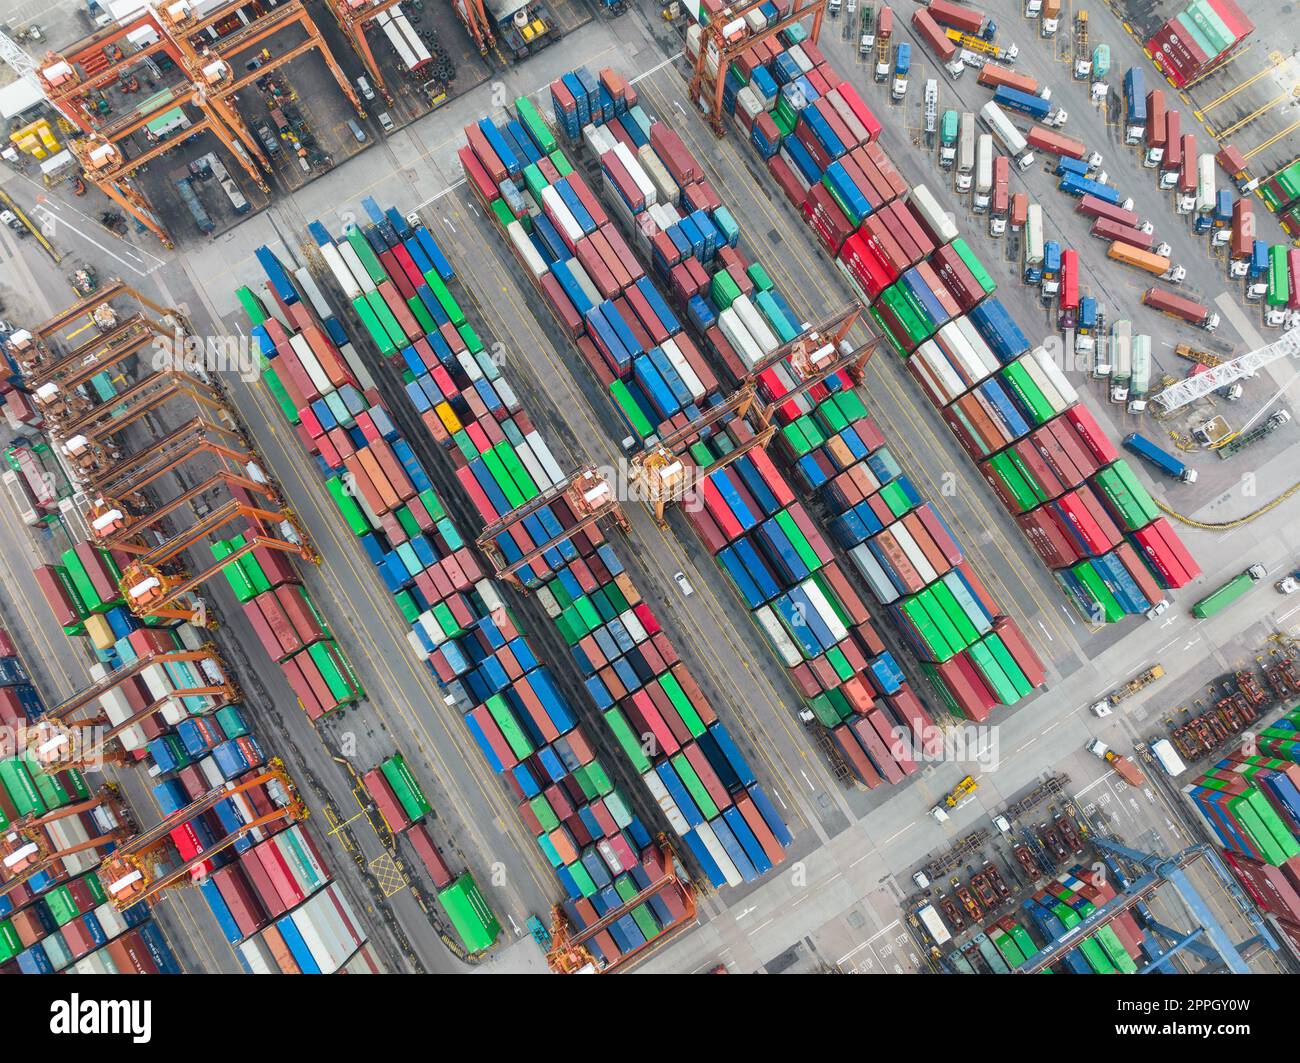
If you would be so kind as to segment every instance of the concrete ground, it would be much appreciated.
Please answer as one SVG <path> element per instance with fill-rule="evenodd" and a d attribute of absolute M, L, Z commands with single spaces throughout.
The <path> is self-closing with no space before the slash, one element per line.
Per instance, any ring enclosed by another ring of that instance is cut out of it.
<path fill-rule="evenodd" d="M 789 869 L 754 887 L 705 896 L 700 906 L 703 927 L 647 959 L 642 970 L 690 971 L 727 961 L 735 970 L 792 970 L 825 963 L 884 970 L 916 966 L 899 919 L 911 867 L 969 830 L 1053 765 L 1079 759 L 1071 774 L 1082 787 L 1101 777 L 1100 764 L 1078 753 L 1091 734 L 1125 750 L 1149 727 L 1122 714 L 1102 722 L 1083 708 L 1121 678 L 1160 658 L 1173 676 L 1215 661 L 1223 671 L 1290 613 L 1267 587 L 1214 620 L 1194 622 L 1184 613 L 1195 587 L 1160 621 L 1091 632 L 1070 609 L 891 352 L 873 360 L 865 396 L 900 461 L 952 524 L 977 568 L 1050 665 L 1049 689 L 1005 716 L 999 726 L 1000 765 L 981 774 L 979 800 L 942 828 L 924 813 L 972 764 L 928 764 L 914 786 L 867 793 L 835 783 L 820 752 L 794 721 L 795 698 L 698 543 L 676 519 L 665 534 L 635 509 L 630 543 L 619 553 L 633 565 L 636 582 L 677 629 L 678 642 L 710 693 L 726 705 L 797 834 Z M 474 293 L 478 321 L 503 341 L 530 410 L 573 461 L 611 459 L 618 440 L 607 404 L 529 295 L 514 265 L 459 183 L 459 128 L 501 100 L 542 90 L 556 75 L 581 63 L 647 75 L 638 84 L 646 106 L 678 127 L 742 222 L 747 246 L 810 314 L 841 304 L 848 293 L 744 143 L 734 136 L 717 143 L 686 105 L 680 73 L 669 61 L 679 45 L 649 7 L 577 28 L 561 49 L 550 48 L 408 127 L 215 240 L 170 254 L 140 240 L 119 241 L 83 217 L 84 206 L 6 172 L 0 181 L 21 202 L 41 198 L 57 222 L 55 243 L 167 304 L 185 303 L 204 328 L 239 330 L 234 287 L 261 277 L 252 250 L 264 242 L 288 259 L 305 256 L 306 222 L 318 217 L 333 231 L 359 211 L 363 195 L 407 209 L 419 205 Z M 359 815 L 347 776 L 331 757 L 346 743 L 360 769 L 401 748 L 440 813 L 434 836 L 463 854 L 497 911 L 519 937 L 528 914 L 545 912 L 558 890 L 513 810 L 406 647 L 400 622 L 262 391 L 234 386 L 236 404 L 325 558 L 308 583 L 370 691 L 370 701 L 317 731 L 272 681 L 258 695 L 257 717 L 308 792 L 336 871 L 347 884 L 394 968 L 457 969 L 410 891 L 389 873 L 382 841 Z M 891 109 L 845 43 L 827 31 L 822 46 L 887 122 L 883 143 L 907 179 L 940 191 L 998 279 L 1003 300 L 1032 338 L 1048 336 L 1052 327 L 1032 292 L 1018 285 L 1018 263 L 995 250 L 946 187 L 932 156 L 913 145 L 925 59 L 916 64 L 907 105 Z M 1195 290 L 1234 303 L 1221 274 L 1113 137 L 1105 116 L 1073 101 L 1069 133 L 1104 146 L 1110 170 L 1187 262 Z M 1190 528 L 1184 538 L 1205 569 L 1206 589 L 1255 559 L 1280 573 L 1300 552 L 1291 503 L 1224 535 Z M 1047 210 L 1050 230 L 1081 250 L 1086 284 L 1162 342 L 1179 334 L 1164 318 L 1139 322 L 1138 285 L 1106 263 L 1045 172 L 1015 177 Z M 10 242 L 3 233 L 0 252 L 16 280 L 1 292 L 7 317 L 41 319 L 64 302 L 53 266 Z M 1260 451 L 1237 460 L 1256 475 L 1255 497 L 1221 484 L 1212 500 L 1187 500 L 1177 485 L 1150 485 L 1201 520 L 1244 512 L 1288 484 L 1282 455 L 1258 466 Z M 228 650 L 240 673 L 270 674 L 235 612 L 226 607 Z M 1074 93 L 1047 53 L 1025 40 L 1020 67 Z M 984 97 L 971 78 L 942 84 L 943 105 L 972 110 Z M 220 965 L 220 939 L 209 940 L 200 911 L 179 917 Z M 1117 432 L 1131 429 L 1094 387 L 1086 401 Z M 29 619 L 49 646 L 72 645 L 39 614 Z M 685 571 L 698 591 L 688 603 L 670 583 L 675 571 Z M 1242 409 L 1261 406 L 1274 389 L 1252 381 Z M 1231 318 L 1215 339 L 1246 344 Z M 74 690 L 85 663 L 67 665 L 64 690 Z M 19 550 L 28 533 L 11 523 L 4 535 Z"/>

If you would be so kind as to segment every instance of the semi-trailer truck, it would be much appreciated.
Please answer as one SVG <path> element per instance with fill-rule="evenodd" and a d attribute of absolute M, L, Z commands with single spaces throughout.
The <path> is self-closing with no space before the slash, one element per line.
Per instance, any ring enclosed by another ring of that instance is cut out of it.
<path fill-rule="evenodd" d="M 1160 447 L 1139 433 L 1130 433 L 1122 438 L 1122 445 L 1130 451 L 1164 474 L 1185 483 L 1195 483 L 1198 477 L 1197 470 L 1191 468 L 1178 458 Z"/>
<path fill-rule="evenodd" d="M 1150 287 L 1144 293 L 1142 299 L 1144 305 L 1163 313 L 1180 319 L 1211 332 L 1217 329 L 1220 323 L 1220 315 L 1216 312 L 1212 312 L 1205 306 L 1193 300 L 1157 287 Z"/>
<path fill-rule="evenodd" d="M 1111 242 L 1107 254 L 1110 259 L 1142 270 L 1170 283 L 1179 284 L 1183 282 L 1186 276 L 1186 268 L 1180 265 L 1174 265 L 1167 256 L 1168 244 L 1163 244 L 1153 251 L 1134 246 L 1125 241 L 1116 239 Z"/>
<path fill-rule="evenodd" d="M 993 162 L 994 150 L 993 139 L 990 134 L 980 134 L 977 144 L 975 185 L 972 208 L 975 213 L 985 213 L 990 203 L 993 180 Z"/>
<path fill-rule="evenodd" d="M 955 186 L 958 193 L 965 194 L 971 190 L 975 164 L 976 127 L 973 113 L 965 112 L 961 114 Z"/>
<path fill-rule="evenodd" d="M 1010 159 L 1006 156 L 999 155 L 994 159 L 993 188 L 992 199 L 990 207 L 990 217 L 989 232 L 991 237 L 999 237 L 1005 235 L 1010 205 L 1009 178 Z"/>
<path fill-rule="evenodd" d="M 1032 126 L 1025 134 L 1026 141 L 1030 146 L 1055 155 L 1082 160 L 1087 154 L 1087 148 L 1081 141 L 1039 126 Z"/>
<path fill-rule="evenodd" d="M 1260 564 L 1254 564 L 1194 604 L 1191 610 L 1192 616 L 1202 619 L 1214 616 L 1242 597 L 1258 582 L 1266 575 L 1266 568 Z"/>
<path fill-rule="evenodd" d="M 954 168 L 957 154 L 957 145 L 960 123 L 960 116 L 956 110 L 946 110 L 941 117 L 939 131 L 939 164 L 942 169 L 949 170 Z"/>
<path fill-rule="evenodd" d="M 980 115 L 983 122 L 997 138 L 1009 155 L 1016 159 L 1018 168 L 1023 171 L 1028 169 L 1034 163 L 1034 156 L 1024 136 L 1014 125 L 995 101 L 989 101 L 981 108 Z"/>
<path fill-rule="evenodd" d="M 1092 195 L 1084 194 L 1081 198 L 1076 208 L 1077 212 L 1093 218 L 1105 218 L 1124 226 L 1139 229 L 1147 228 L 1140 223 L 1136 213 Z"/>
<path fill-rule="evenodd" d="M 1005 109 L 1013 110 L 1026 115 L 1034 120 L 1056 128 L 1064 125 L 1069 115 L 1062 108 L 1053 108 L 1049 100 L 1040 95 L 1034 95 L 1006 85 L 1000 85 L 994 91 L 993 102 Z"/>
<path fill-rule="evenodd" d="M 896 101 L 901 101 L 905 96 L 907 89 L 911 54 L 910 43 L 900 43 L 897 47 L 895 56 L 893 80 L 891 86 L 891 98 Z"/>
<path fill-rule="evenodd" d="M 1145 138 L 1147 123 L 1147 100 L 1145 86 L 1144 73 L 1141 68 L 1135 67 L 1129 69 L 1125 75 L 1123 83 L 1125 98 L 1125 144 L 1138 144 Z"/>
<path fill-rule="evenodd" d="M 1068 194 L 1077 197 L 1088 195 L 1112 205 L 1119 205 L 1121 197 L 1117 189 L 1088 178 L 1066 173 L 1060 180 L 1059 189 Z"/>
<path fill-rule="evenodd" d="M 994 90 L 1001 86 L 1017 89 L 1028 94 L 1035 95 L 1040 94 L 1041 86 L 1036 79 L 1028 75 L 1012 71 L 992 63 L 986 63 L 981 68 L 977 76 L 977 83 Z"/>
<path fill-rule="evenodd" d="M 1042 214 L 1041 205 L 1035 202 L 1028 205 L 1026 213 L 1024 253 L 1023 280 L 1025 284 L 1040 284 L 1042 280 L 1042 271 L 1044 252 Z"/>

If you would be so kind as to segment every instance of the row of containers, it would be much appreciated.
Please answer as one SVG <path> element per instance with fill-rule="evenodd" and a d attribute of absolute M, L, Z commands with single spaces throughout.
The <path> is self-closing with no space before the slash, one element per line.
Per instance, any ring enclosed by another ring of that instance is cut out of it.
<path fill-rule="evenodd" d="M 954 974 L 1009 974 L 1030 961 L 1045 947 L 1076 933 L 1077 928 L 1099 908 L 1116 898 L 1115 885 L 1084 867 L 1073 867 L 1023 899 L 1018 912 L 1002 917 L 978 930 L 968 941 L 944 955 L 944 962 Z M 1147 935 L 1134 914 L 1126 911 L 1061 954 L 1046 970 L 1075 974 L 1133 974 L 1150 959 L 1142 948 Z M 950 936 L 938 913 L 931 908 L 924 923 L 928 931 L 941 937 Z"/>
<path fill-rule="evenodd" d="M 1224 63 L 1237 51 L 1256 27 L 1233 0 L 1193 0 L 1182 11 L 1172 16 L 1157 29 L 1146 42 L 1145 50 L 1173 86 L 1182 89 L 1206 76 L 1210 70 Z"/>
<path fill-rule="evenodd" d="M 253 732 L 235 680 L 203 631 L 189 624 L 139 619 L 125 606 L 121 584 L 125 557 L 86 541 L 67 549 L 56 562 L 38 567 L 34 577 L 56 621 L 70 637 L 86 637 L 94 656 L 88 679 L 99 687 L 92 703 L 114 727 L 139 715 L 138 721 L 118 732 L 117 741 L 153 779 L 152 792 L 164 817 L 268 764 L 270 754 Z M 250 830 L 228 848 L 216 849 L 225 839 L 290 800 L 280 785 L 272 782 L 229 797 L 170 832 L 175 851 L 185 862 L 212 851 L 193 876 L 219 925 L 246 971 L 372 972 L 379 968 L 365 941 L 364 930 L 324 871 L 292 890 L 272 891 L 251 867 L 253 849 L 279 848 L 284 821 Z M 232 559 L 223 571 L 268 656 L 279 665 L 307 713 L 317 717 L 363 698 L 364 691 L 297 573 L 282 553 L 259 547 Z M 86 960 L 92 969 L 113 970 L 114 957 L 87 957 L 84 949 L 60 947 L 48 938 L 32 943 L 16 958 L 23 970 L 61 970 Z M 24 812 L 39 814 L 70 800 L 62 788 L 45 795 L 47 776 L 34 767 Z M 224 559 L 247 546 L 241 535 L 209 543 L 213 559 Z M 30 695 L 11 707 L 31 723 L 45 710 Z M 155 949 L 153 969 L 175 968 L 171 954 Z M 318 889 L 328 886 L 331 900 L 304 907 Z M 214 655 L 179 661 L 172 654 L 206 650 Z M 89 853 L 73 859 L 91 873 L 97 859 Z M 75 820 L 64 818 L 46 829 L 75 830 Z M 225 686 L 225 694 L 188 693 Z M 294 836 L 310 841 L 302 827 L 293 827 Z M 32 795 L 44 795 L 43 804 L 33 803 Z"/>
<path fill-rule="evenodd" d="M 492 945 L 501 932 L 500 923 L 469 872 L 454 875 L 423 821 L 432 811 L 431 804 L 400 751 L 383 760 L 380 765 L 362 776 L 362 782 L 391 833 L 404 836 L 434 884 L 439 904 L 465 948 L 471 953 L 483 951 Z"/>
<path fill-rule="evenodd" d="M 118 733 L 117 740 L 155 780 L 151 789 L 163 817 L 268 765 L 268 753 L 253 732 L 244 706 L 230 698 L 239 688 L 203 632 L 190 624 L 145 625 L 112 596 L 118 566 L 110 553 L 84 543 L 65 553 L 59 566 L 46 566 L 36 574 L 58 619 L 70 635 L 86 634 L 96 653 L 88 678 L 103 687 L 95 702 L 112 726 L 122 724 L 152 705 L 156 710 Z M 218 852 L 218 844 L 256 819 L 286 805 L 290 797 L 273 781 L 227 798 L 171 831 L 174 849 L 184 862 L 214 852 L 195 867 L 194 880 L 241 964 L 250 972 L 319 973 L 376 971 L 379 967 L 365 943 L 365 932 L 334 885 L 304 828 L 257 827 Z M 312 671 L 298 662 L 316 660 L 311 651 L 321 652 L 316 699 L 332 706 L 355 696 L 355 680 L 340 690 L 341 676 L 351 675 L 318 610 L 281 553 L 253 551 L 234 561 L 224 570 L 266 650 L 302 695 L 313 691 L 301 678 Z M 277 874 L 272 889 L 259 866 L 289 845 L 310 850 L 313 875 L 296 875 L 292 888 Z M 214 656 L 193 661 L 168 659 L 166 655 L 209 649 Z M 72 607 L 73 593 L 78 603 L 96 602 L 84 617 Z M 228 694 L 185 693 L 227 685 Z M 313 898 L 317 891 L 328 887 L 329 901 Z M 239 544 L 214 544 L 214 555 Z M 43 941 L 30 949 L 50 951 Z"/>
<path fill-rule="evenodd" d="M 599 162 L 599 198 L 564 155 L 525 97 L 500 124 L 486 118 L 468 128 L 460 154 L 470 185 L 503 231 L 518 260 L 613 402 L 627 427 L 642 443 L 685 426 L 725 398 L 718 379 L 737 382 L 801 331 L 796 317 L 763 268 L 739 251 L 740 228 L 709 183 L 702 166 L 672 129 L 648 116 L 632 89 L 616 72 L 575 70 L 550 86 L 558 128 Z M 897 526 L 916 507 L 941 523 L 905 477 L 842 372 L 803 397 L 780 401 L 797 383 L 789 361 L 776 361 L 760 374 L 760 385 L 786 427 L 775 446 L 754 448 L 706 478 L 686 501 L 687 518 L 732 581 L 816 718 L 832 730 L 848 764 L 866 785 L 898 781 L 917 768 L 914 754 L 934 725 L 880 636 L 851 578 L 848 557 L 827 539 L 775 462 L 803 458 L 828 472 L 818 480 L 799 480 L 812 500 L 831 470 L 860 478 L 855 504 L 881 490 L 892 503 L 884 522 Z M 945 703 L 962 714 L 982 720 L 993 705 L 1014 703 L 1043 681 L 1041 665 L 984 591 L 984 608 L 969 603 L 980 619 L 939 653 L 926 653 Z M 698 434 L 683 462 L 706 467 L 750 440 L 749 424 L 733 416 Z M 1018 661 L 992 627 L 996 618 L 1013 635 Z M 630 262 L 601 250 L 631 244 Z M 901 593 L 926 590 L 926 584 L 905 585 L 893 567 Z M 960 551 L 945 530 L 950 552 L 961 563 Z M 941 575 L 927 566 L 927 584 Z"/>
<path fill-rule="evenodd" d="M 572 530 L 579 519 L 563 495 L 569 482 L 493 356 L 478 336 L 436 263 L 451 271 L 428 230 L 367 201 L 371 222 L 333 241 L 319 223 L 312 226 L 331 285 L 357 312 L 377 295 L 396 321 L 403 306 L 409 316 L 390 355 L 372 330 L 370 346 L 386 360 L 379 375 L 419 435 L 416 444 L 486 527 L 527 503 L 530 514 L 493 539 L 493 547 L 510 564 L 556 541 L 517 572 L 521 583 L 535 590 L 577 666 L 587 693 L 568 694 L 523 633 L 497 581 L 483 577 L 418 459 L 402 464 L 405 481 L 384 472 L 385 484 L 375 484 L 377 461 L 365 474 L 374 491 L 346 489 L 375 440 L 401 451 L 406 440 L 359 361 L 351 381 L 325 390 L 303 379 L 304 350 L 292 340 L 312 327 L 325 337 L 348 335 L 313 278 L 299 270 L 293 283 L 268 250 L 260 251 L 277 319 L 253 290 L 240 292 L 265 356 L 264 378 L 319 466 L 346 521 L 376 565 L 410 625 L 410 643 L 462 716 L 478 748 L 512 793 L 520 814 L 566 891 L 568 915 L 578 928 L 596 921 L 662 878 L 667 859 L 578 717 L 599 710 L 609 727 L 600 739 L 629 751 L 646 787 L 636 800 L 661 807 L 708 877 L 717 886 L 757 877 L 782 859 L 792 837 L 731 736 L 599 529 Z M 683 897 L 667 887 L 596 935 L 595 951 L 612 964 L 683 920 Z M 350 410 L 336 396 L 349 386 L 367 405 Z M 423 532 L 411 501 L 436 520 Z M 392 562 L 399 551 L 423 565 Z"/>
<path fill-rule="evenodd" d="M 179 973 L 178 964 L 147 903 L 139 903 L 120 911 L 109 899 L 95 871 L 97 857 L 93 851 L 72 852 L 0 896 L 0 972 L 36 974 L 70 970 L 79 973 Z M 0 759 L 0 832 L 28 816 L 41 816 L 92 798 L 91 783 L 81 770 L 47 771 L 29 754 Z M 0 726 L 12 736 L 44 714 L 46 708 L 20 657 L 18 648 L 8 632 L 0 630 Z M 102 805 L 87 811 L 65 814 L 44 824 L 45 841 L 52 851 L 67 851 L 119 827 L 114 811 Z"/>
<path fill-rule="evenodd" d="M 1054 572 L 1067 596 L 1089 622 L 1108 622 L 1151 609 L 1163 599 L 1162 589 L 1181 587 L 1201 571 L 1126 462 L 1116 452 L 1061 371 L 1043 349 L 1032 347 L 994 292 L 992 278 L 925 185 L 909 190 L 881 177 L 879 146 L 857 143 L 823 168 L 795 132 L 772 144 L 749 121 L 750 138 L 794 207 L 806 218 L 826 251 L 865 302 L 886 341 L 907 361 L 909 371 Z M 782 97 L 807 106 L 817 92 L 805 76 L 782 86 Z M 846 142 L 815 139 L 827 158 Z M 768 61 L 769 73 L 779 81 L 789 73 L 786 65 Z M 820 69 L 824 84 L 839 77 L 824 63 Z M 756 53 L 782 46 L 770 40 L 751 49 Z M 745 130 L 748 116 L 737 106 L 736 123 Z M 857 195 L 845 195 L 846 180 Z"/>
<path fill-rule="evenodd" d="M 1300 707 L 1296 707 L 1259 732 L 1251 752 L 1236 752 L 1219 761 L 1183 788 L 1183 792 L 1205 827 L 1222 848 L 1225 860 L 1260 909 L 1270 915 L 1273 925 L 1294 944 L 1300 944 Z"/>
<path fill-rule="evenodd" d="M 1259 186 L 1258 191 L 1263 201 L 1270 210 L 1277 214 L 1289 233 L 1293 235 L 1300 229 L 1300 159 L 1297 159 L 1279 172 L 1263 180 Z"/>

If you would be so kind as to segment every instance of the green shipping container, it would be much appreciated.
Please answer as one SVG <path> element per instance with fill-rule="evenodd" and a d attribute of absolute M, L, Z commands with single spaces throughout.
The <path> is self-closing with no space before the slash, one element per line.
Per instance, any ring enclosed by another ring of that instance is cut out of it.
<path fill-rule="evenodd" d="M 953 241 L 951 246 L 969 270 L 986 295 L 995 292 L 996 284 L 987 270 L 979 259 L 971 250 L 964 238 L 959 237 Z"/>
<path fill-rule="evenodd" d="M 467 872 L 448 887 L 438 893 L 439 903 L 447 915 L 466 949 L 471 953 L 481 951 L 491 946 L 502 930 L 499 922 L 483 897 L 472 876 Z"/>
<path fill-rule="evenodd" d="M 381 763 L 381 769 L 385 777 L 401 804 L 409 819 L 413 822 L 432 811 L 429 801 L 411 772 L 402 755 L 398 753 Z"/>

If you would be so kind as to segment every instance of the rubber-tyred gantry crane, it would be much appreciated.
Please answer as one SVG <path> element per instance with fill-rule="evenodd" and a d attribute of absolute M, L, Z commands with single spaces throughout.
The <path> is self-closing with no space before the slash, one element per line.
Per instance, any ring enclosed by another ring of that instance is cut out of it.
<path fill-rule="evenodd" d="M 844 351 L 848 334 L 863 315 L 862 303 L 853 301 L 811 326 L 754 365 L 733 395 L 631 458 L 631 479 L 659 524 L 663 525 L 668 504 L 685 499 L 708 475 L 726 467 L 751 450 L 766 444 L 777 430 L 772 415 L 777 407 L 802 395 L 840 370 L 847 370 L 855 383 L 860 383 L 865 366 L 875 347 L 874 342 L 852 351 Z M 742 421 L 751 413 L 755 414 L 753 429 L 734 441 L 737 446 L 708 465 L 689 474 L 685 450 L 697 440 L 704 429 L 720 421 Z M 796 387 L 765 404 L 756 395 L 764 372 L 787 360 L 799 381 Z"/>
<path fill-rule="evenodd" d="M 613 973 L 660 947 L 695 920 L 696 908 L 692 886 L 679 875 L 674 851 L 668 836 L 660 834 L 657 839 L 660 850 L 661 872 L 650 884 L 619 906 L 575 933 L 565 910 L 557 904 L 552 910 L 551 945 L 547 953 L 548 966 L 556 974 Z M 600 962 L 586 944 L 611 925 L 651 899 L 668 891 L 675 893 L 682 907 L 682 915 L 655 937 L 610 962 Z"/>
<path fill-rule="evenodd" d="M 142 654 L 128 664 L 109 673 L 61 704 L 52 708 L 26 730 L 26 748 L 45 771 L 54 771 L 69 768 L 91 768 L 107 763 L 127 763 L 132 759 L 127 751 L 114 740 L 149 716 L 164 709 L 172 698 L 207 697 L 212 699 L 211 710 L 239 702 L 242 697 L 240 689 L 232 680 L 215 644 L 208 644 L 195 650 L 171 650 Z M 101 699 L 151 667 L 181 664 L 191 664 L 199 685 L 171 687 L 164 695 L 128 712 L 124 718 L 114 722 L 100 705 Z M 220 678 L 206 680 L 205 666 L 218 670 Z"/>
<path fill-rule="evenodd" d="M 586 528 L 607 517 L 625 531 L 628 525 L 617 499 L 607 480 L 598 474 L 594 467 L 588 466 L 579 470 L 565 483 L 554 486 L 488 526 L 477 539 L 477 545 L 493 563 L 497 576 L 520 586 L 517 572 L 549 550 Z M 543 508 L 563 499 L 578 521 L 541 544 L 533 547 L 512 562 L 507 562 L 496 540 L 517 525 Z"/>
<path fill-rule="evenodd" d="M 130 835 L 129 818 L 115 791 L 107 787 L 102 789 L 92 798 L 50 810 L 40 815 L 30 814 L 14 820 L 0 837 L 0 899 L 6 896 L 40 872 L 55 871 L 60 860 L 76 854 L 121 845 Z M 105 811 L 107 821 L 114 824 L 107 832 L 68 844 L 55 843 L 50 836 L 50 831 L 62 821 L 97 809 Z"/>
<path fill-rule="evenodd" d="M 125 841 L 100 864 L 98 876 L 108 898 L 120 911 L 148 899 L 165 889 L 188 882 L 193 871 L 255 829 L 277 822 L 295 823 L 306 817 L 307 810 L 281 761 L 274 757 L 261 769 L 216 789 L 166 817 L 156 826 Z M 192 821 L 224 800 L 274 783 L 280 790 L 286 803 L 256 816 L 200 851 L 196 845 L 181 846 L 173 836 L 176 831 L 183 838 Z M 179 854 L 180 863 L 165 871 L 161 870 L 171 852 Z"/>
<path fill-rule="evenodd" d="M 793 0 L 789 14 L 756 33 L 750 30 L 744 16 L 763 7 L 764 0 L 754 0 L 724 10 L 711 18 L 708 25 L 702 26 L 698 51 L 690 84 L 690 98 L 698 104 L 706 104 L 705 117 L 716 135 L 722 137 L 726 131 L 723 98 L 726 72 L 732 62 L 748 49 L 773 37 L 785 29 L 811 16 L 813 20 L 808 39 L 814 43 L 818 41 L 826 7 L 826 0 Z M 710 65 L 715 73 L 709 74 Z"/>

